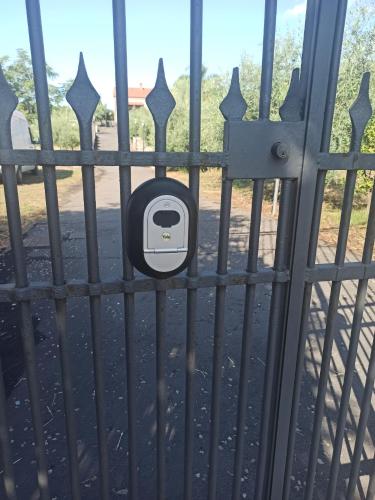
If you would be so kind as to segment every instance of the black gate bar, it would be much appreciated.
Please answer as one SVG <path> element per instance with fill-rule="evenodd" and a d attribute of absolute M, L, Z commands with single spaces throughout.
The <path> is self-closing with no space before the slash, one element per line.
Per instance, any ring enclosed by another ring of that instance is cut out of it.
<path fill-rule="evenodd" d="M 241 482 L 243 463 L 243 456 L 245 444 L 245 425 L 247 412 L 248 396 L 248 385 L 253 316 L 256 288 L 256 284 L 246 285 L 243 326 L 241 352 L 241 360 L 239 382 L 237 421 L 236 430 L 237 430 L 233 485 L 232 500 L 239 500 L 241 491 Z M 258 269 L 258 258 L 260 234 L 262 206 L 264 190 L 264 180 L 255 180 L 253 185 L 251 215 L 248 254 L 247 271 L 251 273 L 256 273 Z"/>
<path fill-rule="evenodd" d="M 129 474 L 129 497 L 138 500 L 137 461 L 136 416 L 136 399 L 135 395 L 136 387 L 136 362 L 134 348 L 135 314 L 135 299 L 133 293 L 128 293 L 123 295 L 124 305 L 124 312 L 126 369 L 128 428 Z M 129 136 L 128 91 L 127 62 L 126 19 L 125 4 L 124 0 L 112 0 L 113 16 L 114 49 L 115 63 L 118 146 L 119 151 L 129 153 L 130 149 Z M 119 163 L 120 198 L 121 220 L 123 278 L 125 282 L 133 280 L 134 276 L 133 268 L 128 258 L 127 251 L 127 244 L 128 232 L 126 226 L 126 211 L 127 203 L 131 193 L 131 163 Z"/>
<path fill-rule="evenodd" d="M 341 48 L 336 45 L 344 28 L 344 20 L 340 13 L 345 7 L 346 1 L 333 0 L 329 2 L 316 2 L 317 12 L 309 11 L 316 21 L 314 34 L 312 38 L 313 48 L 309 77 L 310 83 L 307 89 L 305 112 L 307 123 L 305 146 L 305 152 L 301 177 L 297 210 L 298 215 L 291 273 L 295 276 L 290 285 L 289 306 L 285 331 L 284 361 L 280 382 L 281 387 L 279 401 L 278 426 L 276 437 L 272 477 L 271 500 L 280 500 L 280 484 L 284 483 L 283 499 L 288 499 L 290 495 L 290 471 L 293 461 L 296 415 L 298 411 L 299 396 L 295 392 L 294 387 L 299 390 L 303 353 L 304 319 L 303 315 L 309 308 L 309 286 L 306 291 L 302 275 L 310 255 L 315 262 L 314 248 L 310 252 L 305 243 L 311 239 L 311 232 L 316 200 L 321 198 L 314 188 L 324 186 L 324 178 L 320 179 L 314 158 L 322 149 L 322 131 L 324 124 L 330 132 L 330 115 L 325 106 L 333 106 L 334 101 L 327 98 L 334 95 L 337 75 L 332 72 L 337 70 Z M 300 334 L 300 343 L 296 343 L 296 331 Z M 296 311 L 301 311 L 297 317 Z M 289 408 L 293 408 L 291 413 Z"/>
<path fill-rule="evenodd" d="M 93 354 L 95 389 L 95 399 L 99 463 L 100 489 L 101 499 L 109 500 L 109 478 L 107 438 L 105 420 L 104 378 L 102 362 L 101 333 L 102 328 L 101 321 L 101 295 L 93 295 L 89 297 L 90 320 Z M 67 94 L 66 98 L 76 115 L 79 125 L 80 144 L 82 148 L 89 150 L 93 148 L 92 127 L 92 120 L 94 112 L 99 101 L 99 96 L 89 80 L 81 52 L 77 76 Z M 85 223 L 88 283 L 95 287 L 100 281 L 96 210 L 95 181 L 95 171 L 93 166 L 83 164 L 81 168 L 82 172 L 83 196 Z"/>
<path fill-rule="evenodd" d="M 31 54 L 33 69 L 40 140 L 42 150 L 53 150 L 53 141 L 45 57 L 39 0 L 26 0 L 26 5 Z M 61 368 L 64 397 L 66 427 L 70 477 L 72 498 L 76 500 L 80 500 L 79 478 L 75 423 L 74 418 L 74 406 L 71 375 L 69 364 L 69 352 L 66 321 L 66 299 L 56 299 L 55 303 L 57 335 L 61 354 Z M 51 254 L 53 282 L 58 287 L 65 285 L 59 213 L 55 167 L 54 165 L 47 166 L 43 165 L 43 170 L 48 226 Z"/>
<path fill-rule="evenodd" d="M 187 303 L 186 307 L 187 313 L 186 337 L 185 394 L 185 425 L 184 448 L 184 500 L 192 500 L 192 477 L 194 433 L 193 415 L 194 397 L 193 388 L 196 362 L 196 348 L 195 350 L 198 293 L 197 289 L 189 288 L 187 292 Z M 190 97 L 189 120 L 189 151 L 196 153 L 200 153 L 201 125 L 201 90 L 202 68 L 202 34 L 203 0 L 191 0 L 190 5 Z M 197 235 L 199 231 L 199 179 L 200 173 L 199 164 L 189 170 L 189 186 L 197 208 Z M 195 279 L 198 274 L 198 237 L 193 258 L 188 269 L 188 276 Z"/>
<path fill-rule="evenodd" d="M 222 381 L 222 359 L 225 324 L 225 306 L 226 286 L 223 284 L 216 287 L 215 315 L 214 326 L 214 343 L 213 358 L 212 381 L 211 400 L 210 423 L 209 467 L 208 490 L 208 500 L 216 500 L 217 482 L 218 452 L 219 429 L 220 423 L 220 400 Z M 226 179 L 225 172 L 223 172 L 220 217 L 220 222 L 218 248 L 217 274 L 224 276 L 227 272 L 228 247 L 230 220 L 232 185 L 232 180 Z"/>
<path fill-rule="evenodd" d="M 0 445 L 1 461 L 3 468 L 3 475 L 4 489 L 8 499 L 11 500 L 17 500 L 16 490 L 16 486 L 12 461 L 12 456 L 10 444 L 8 425 L 6 401 L 6 396 L 3 373 L 2 363 L 0 357 Z"/>

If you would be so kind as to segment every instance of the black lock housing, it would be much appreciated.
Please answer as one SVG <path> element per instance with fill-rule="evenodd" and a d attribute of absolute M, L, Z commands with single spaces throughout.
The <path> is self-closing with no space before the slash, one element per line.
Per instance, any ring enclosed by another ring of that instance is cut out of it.
<path fill-rule="evenodd" d="M 194 254 L 196 247 L 197 219 L 197 207 L 190 191 L 184 184 L 171 178 L 163 177 L 149 180 L 140 185 L 131 195 L 127 207 L 126 222 L 128 235 L 127 240 L 127 248 L 129 259 L 136 269 L 148 276 L 159 279 L 167 278 L 176 275 L 188 266 Z"/>

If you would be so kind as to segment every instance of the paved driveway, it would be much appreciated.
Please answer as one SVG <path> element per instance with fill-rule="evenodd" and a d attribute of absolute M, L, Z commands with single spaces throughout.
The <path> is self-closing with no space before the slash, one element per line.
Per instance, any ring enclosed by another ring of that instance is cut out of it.
<path fill-rule="evenodd" d="M 123 302 L 121 296 L 108 296 L 102 298 L 102 355 L 105 378 L 106 420 L 110 458 L 111 490 L 113 498 L 127 498 L 127 423 Z M 99 499 L 98 454 L 96 438 L 92 352 L 87 299 L 77 298 L 68 302 L 68 326 L 78 440 L 82 498 L 89 500 Z M 64 440 L 64 417 L 58 345 L 55 334 L 53 303 L 41 301 L 33 305 L 38 365 L 41 387 L 41 405 L 48 458 L 51 493 L 54 499 L 69 499 L 69 489 L 65 479 L 67 472 L 67 452 Z M 153 293 L 139 293 L 136 297 L 137 430 L 141 500 L 155 499 L 155 321 Z M 186 291 L 168 291 L 168 317 L 166 374 L 168 383 L 167 454 L 168 499 L 182 499 L 184 416 L 184 386 Z M 37 498 L 32 426 L 26 381 L 24 377 L 16 311 L 1 304 L 4 313 L 2 327 L 8 339 L 6 345 L 8 402 L 14 460 L 20 499 Z M 218 499 L 230 499 L 236 428 L 237 395 L 244 297 L 244 287 L 233 286 L 227 292 L 224 351 L 222 369 L 223 383 L 219 456 Z M 195 383 L 194 498 L 198 500 L 207 496 L 208 449 L 215 289 L 201 289 L 199 293 L 196 379 Z M 296 446 L 297 454 L 292 481 L 293 499 L 302 497 L 323 339 L 329 287 L 318 285 L 312 300 L 305 364 L 305 371 Z M 261 284 L 257 289 L 250 373 L 248 415 L 242 497 L 252 499 L 259 441 L 261 403 L 271 287 Z M 356 285 L 346 281 L 343 288 L 327 397 L 327 411 L 323 426 L 318 471 L 319 487 L 316 498 L 322 498 L 326 482 L 347 351 Z M 109 167 L 96 169 L 97 189 L 97 212 L 101 277 L 107 280 L 121 276 L 121 226 L 119 210 L 118 169 Z M 65 272 L 67 279 L 86 279 L 85 237 L 81 190 L 77 189 L 62 203 L 61 212 Z M 370 291 L 353 390 L 346 440 L 342 457 L 343 466 L 339 486 L 342 493 L 348 467 L 370 348 L 374 334 L 374 292 Z M 201 200 L 199 244 L 199 264 L 203 270 L 215 269 L 219 216 L 218 200 Z M 25 237 L 29 273 L 32 280 L 49 280 L 51 273 L 46 224 L 37 224 Z M 229 263 L 232 270 L 245 268 L 249 223 L 247 208 L 232 211 Z M 274 220 L 264 218 L 262 225 L 259 266 L 272 266 L 276 229 Z M 367 436 L 363 481 L 367 481 L 374 437 L 373 424 Z M 8 254 L 0 257 L 0 281 L 8 282 L 11 274 L 11 264 Z M 136 169 L 133 183 L 139 183 L 153 175 L 152 169 Z M 332 248 L 320 247 L 319 261 L 333 261 Z"/>

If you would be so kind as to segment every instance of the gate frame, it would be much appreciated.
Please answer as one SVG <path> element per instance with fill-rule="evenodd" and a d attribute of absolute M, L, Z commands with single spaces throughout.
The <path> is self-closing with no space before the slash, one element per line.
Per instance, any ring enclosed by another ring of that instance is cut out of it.
<path fill-rule="evenodd" d="M 113 0 L 113 25 L 118 117 L 118 151 L 93 151 L 91 136 L 92 108 L 98 97 L 88 79 L 82 57 L 70 97 L 80 125 L 81 150 L 77 151 L 53 151 L 53 145 L 39 0 L 26 0 L 41 144 L 41 151 L 11 150 L 8 108 L 17 104 L 0 75 L 0 98 L 7 103 L 0 117 L 0 159 L 3 169 L 11 240 L 15 258 L 16 282 L 0 286 L 0 301 L 18 301 L 21 309 L 22 334 L 27 360 L 26 364 L 35 435 L 39 487 L 42 500 L 49 498 L 47 468 L 42 431 L 34 346 L 32 342 L 31 301 L 46 297 L 55 301 L 57 334 L 60 342 L 72 495 L 77 500 L 80 496 L 74 417 L 66 331 L 66 302 L 70 296 L 89 297 L 94 348 L 94 364 L 102 499 L 109 498 L 108 462 L 104 415 L 103 376 L 100 358 L 100 295 L 122 293 L 124 298 L 129 440 L 129 490 L 132 500 L 138 497 L 135 397 L 134 298 L 136 291 L 156 292 L 157 374 L 157 487 L 159 500 L 165 498 L 165 413 L 166 397 L 164 368 L 166 317 L 166 290 L 187 289 L 185 446 L 184 457 L 184 499 L 192 500 L 194 374 L 197 301 L 197 290 L 203 287 L 216 287 L 210 449 L 209 500 L 215 500 L 216 492 L 220 414 L 222 341 L 225 333 L 224 326 L 226 287 L 230 285 L 246 285 L 246 296 L 242 356 L 248 352 L 252 317 L 251 307 L 257 283 L 273 283 L 269 331 L 266 376 L 271 375 L 265 386 L 255 500 L 271 500 L 288 499 L 306 334 L 306 322 L 313 284 L 318 281 L 332 281 L 337 297 L 343 280 L 375 278 L 375 264 L 366 262 L 344 265 L 346 243 L 351 207 L 343 207 L 335 263 L 323 267 L 315 265 L 326 170 L 340 168 L 348 172 L 344 201 L 350 201 L 357 169 L 373 168 L 374 155 L 360 154 L 360 132 L 349 154 L 329 154 L 329 148 L 346 12 L 347 0 L 308 0 L 300 78 L 293 73 L 289 98 L 296 82 L 304 116 L 291 125 L 285 117 L 275 128 L 304 131 L 301 165 L 278 164 L 244 174 L 254 180 L 251 232 L 248 266 L 245 272 L 228 273 L 228 241 L 234 161 L 241 171 L 244 157 L 232 153 L 240 145 L 231 143 L 230 131 L 245 129 L 242 119 L 246 109 L 239 85 L 238 69 L 234 70 L 230 89 L 220 108 L 226 120 L 224 152 L 200 153 L 202 34 L 203 0 L 191 0 L 189 153 L 166 153 L 166 127 L 172 105 L 161 60 L 153 96 L 156 104 L 149 103 L 156 127 L 155 153 L 130 153 L 127 96 L 126 20 L 124 0 Z M 195 200 L 199 201 L 199 168 L 220 166 L 223 174 L 217 271 L 209 275 L 199 275 L 196 253 L 186 275 L 161 281 L 145 278 L 136 278 L 126 253 L 127 230 L 122 229 L 123 271 L 122 280 L 106 282 L 100 280 L 96 228 L 95 186 L 93 165 L 119 167 L 122 227 L 126 218 L 126 204 L 131 192 L 131 167 L 155 165 L 157 177 L 166 175 L 166 166 L 189 166 L 189 186 Z M 53 283 L 29 284 L 23 250 L 18 199 L 14 167 L 18 164 L 43 164 Z M 55 170 L 55 165 L 82 165 L 88 260 L 88 279 L 80 283 L 65 283 Z M 275 177 L 283 181 L 274 269 L 258 270 L 257 259 L 264 178 Z M 247 128 L 266 130 L 269 125 L 277 0 L 266 0 L 259 120 Z M 233 498 L 238 499 L 244 435 L 235 444 L 241 450 L 235 460 L 238 466 L 233 488 Z M 8 455 L 5 416 L 0 412 L 2 429 L 0 435 L 6 465 Z M 310 465 L 306 499 L 311 500 L 316 465 Z M 239 392 L 246 389 L 246 363 L 242 374 L 242 358 Z M 322 395 L 315 417 L 318 426 L 324 398 L 324 373 Z M 238 415 L 242 426 L 245 409 L 239 400 Z M 91 90 L 91 102 L 84 102 L 82 90 Z M 351 473 L 351 489 L 358 466 L 357 462 Z M 373 375 L 371 371 L 367 380 L 366 391 Z M 5 398 L 0 384 L 0 403 Z M 333 325 L 337 310 L 332 306 Z M 357 132 L 353 118 L 353 137 Z M 361 430 L 366 423 L 364 411 Z M 12 484 L 12 471 L 10 466 L 8 472 Z M 296 139 L 294 151 L 300 147 Z M 321 437 L 313 433 L 315 442 Z"/>

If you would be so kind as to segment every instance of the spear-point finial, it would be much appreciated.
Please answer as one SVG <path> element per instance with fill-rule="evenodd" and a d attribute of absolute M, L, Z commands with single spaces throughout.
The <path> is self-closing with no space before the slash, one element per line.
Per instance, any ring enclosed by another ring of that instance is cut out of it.
<path fill-rule="evenodd" d="M 86 131 L 87 127 L 91 129 L 92 119 L 97 106 L 100 99 L 99 95 L 89 79 L 85 65 L 82 51 L 79 58 L 79 64 L 76 77 L 71 87 L 66 94 L 66 99 L 76 114 L 82 132 Z"/>
<path fill-rule="evenodd" d="M 291 122 L 300 121 L 302 118 L 302 102 L 300 94 L 300 72 L 299 68 L 293 69 L 289 87 L 287 94 L 284 101 L 279 110 L 279 113 L 282 120 Z"/>
<path fill-rule="evenodd" d="M 164 67 L 162 58 L 159 59 L 156 82 L 153 89 L 146 98 L 146 103 L 153 117 L 155 123 L 158 127 L 162 128 L 166 127 L 169 118 L 174 108 L 176 103 L 174 98 L 168 87 L 165 76 Z"/>
<path fill-rule="evenodd" d="M 365 72 L 362 77 L 358 95 L 356 99 L 349 110 L 352 125 L 351 146 L 351 151 L 358 152 L 360 149 L 362 139 L 366 126 L 372 115 L 372 108 L 369 96 L 369 90 L 370 74 L 369 72 Z"/>
<path fill-rule="evenodd" d="M 239 80 L 239 67 L 232 68 L 233 69 L 230 87 L 227 95 L 220 104 L 219 108 L 222 114 L 226 120 L 236 120 L 241 121 L 247 110 L 247 105 L 245 100 L 241 92 Z"/>

